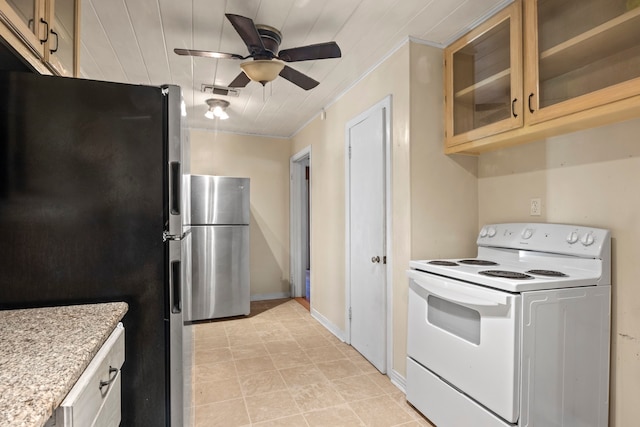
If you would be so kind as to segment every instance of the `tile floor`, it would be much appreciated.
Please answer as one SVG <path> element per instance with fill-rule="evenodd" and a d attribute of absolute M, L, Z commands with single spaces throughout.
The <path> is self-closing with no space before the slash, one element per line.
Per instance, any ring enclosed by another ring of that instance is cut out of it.
<path fill-rule="evenodd" d="M 433 426 L 406 402 L 404 394 L 389 381 L 388 377 L 381 374 L 350 346 L 343 343 L 312 318 L 307 310 L 294 299 L 253 302 L 251 317 L 196 324 L 193 329 L 195 337 L 193 395 L 193 419 L 196 427 L 277 426 L 313 427 L 318 426 Z"/>

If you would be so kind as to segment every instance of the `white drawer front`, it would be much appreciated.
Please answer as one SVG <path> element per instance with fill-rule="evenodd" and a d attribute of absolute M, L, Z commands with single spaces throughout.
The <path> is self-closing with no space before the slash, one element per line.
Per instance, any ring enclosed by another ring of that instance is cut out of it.
<path fill-rule="evenodd" d="M 406 394 L 407 400 L 433 423 L 438 426 L 449 427 L 453 426 L 494 427 L 514 427 L 500 419 L 466 396 L 451 387 L 436 376 L 410 358 L 407 358 L 407 381 Z"/>
<path fill-rule="evenodd" d="M 119 425 L 120 419 L 120 369 L 124 363 L 125 353 L 124 328 L 120 323 L 109 337 L 88 366 L 56 412 L 56 426 L 77 427 L 94 426 L 98 427 Z"/>
<path fill-rule="evenodd" d="M 91 427 L 117 427 L 120 425 L 121 417 L 121 372 L 118 372 L 116 377 L 103 400 L 102 405 Z"/>

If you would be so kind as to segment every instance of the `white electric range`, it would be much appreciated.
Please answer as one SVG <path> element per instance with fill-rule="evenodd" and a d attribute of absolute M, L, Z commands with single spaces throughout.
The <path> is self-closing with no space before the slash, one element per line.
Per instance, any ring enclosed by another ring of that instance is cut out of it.
<path fill-rule="evenodd" d="M 439 427 L 481 426 L 606 426 L 608 422 L 611 257 L 610 231 L 595 228 L 560 224 L 514 223 L 485 225 L 477 238 L 478 252 L 477 258 L 410 261 L 409 286 L 407 382 L 407 400 Z"/>

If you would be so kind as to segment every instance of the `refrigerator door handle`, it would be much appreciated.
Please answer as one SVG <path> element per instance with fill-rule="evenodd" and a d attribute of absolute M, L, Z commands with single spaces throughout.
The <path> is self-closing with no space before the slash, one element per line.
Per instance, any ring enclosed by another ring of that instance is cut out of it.
<path fill-rule="evenodd" d="M 180 215 L 181 203 L 181 183 L 182 177 L 180 163 L 178 162 L 171 162 L 170 165 L 170 213 L 173 215 Z"/>
<path fill-rule="evenodd" d="M 176 314 L 181 313 L 182 309 L 182 297 L 181 274 L 181 261 L 171 261 L 170 284 L 170 290 L 172 299 L 171 308 L 172 313 Z"/>

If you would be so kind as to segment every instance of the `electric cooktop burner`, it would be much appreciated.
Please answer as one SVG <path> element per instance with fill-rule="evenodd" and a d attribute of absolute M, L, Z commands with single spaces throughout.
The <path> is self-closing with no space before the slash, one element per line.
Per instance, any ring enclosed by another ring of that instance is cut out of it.
<path fill-rule="evenodd" d="M 479 259 L 464 259 L 457 262 L 470 265 L 487 266 L 493 266 L 498 265 L 498 263 L 491 261 Z"/>
<path fill-rule="evenodd" d="M 478 273 L 486 276 L 504 278 L 522 280 L 529 279 L 533 279 L 534 277 L 530 275 L 522 273 L 512 271 L 498 270 L 485 270 Z"/>
<path fill-rule="evenodd" d="M 429 264 L 441 266 L 457 266 L 460 265 L 456 263 L 451 261 L 439 260 L 434 260 L 427 263 Z"/>
<path fill-rule="evenodd" d="M 568 275 L 564 273 L 558 271 L 548 270 L 543 270 L 536 269 L 532 270 L 526 271 L 526 273 L 543 276 L 552 277 L 568 277 Z"/>

